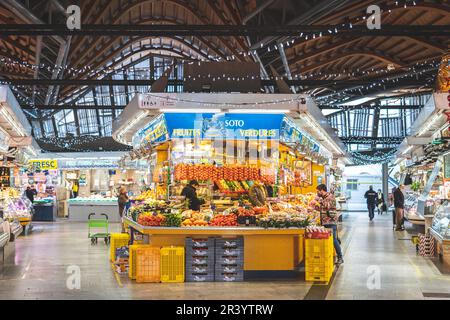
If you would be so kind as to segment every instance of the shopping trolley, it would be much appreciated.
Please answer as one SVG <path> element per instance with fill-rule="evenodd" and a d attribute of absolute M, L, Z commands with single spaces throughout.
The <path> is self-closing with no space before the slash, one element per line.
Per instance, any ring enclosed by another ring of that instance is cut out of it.
<path fill-rule="evenodd" d="M 109 229 L 108 216 L 105 214 L 100 214 L 106 218 L 104 219 L 92 219 L 91 217 L 95 215 L 95 213 L 91 213 L 88 217 L 88 236 L 91 240 L 91 244 L 93 245 L 97 244 L 98 240 L 98 238 L 103 238 L 106 245 L 110 242 L 110 236 Z"/>

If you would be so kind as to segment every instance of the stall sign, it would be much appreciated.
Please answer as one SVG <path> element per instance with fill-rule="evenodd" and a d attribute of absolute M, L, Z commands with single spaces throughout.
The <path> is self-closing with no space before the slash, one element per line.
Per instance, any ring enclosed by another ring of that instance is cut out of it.
<path fill-rule="evenodd" d="M 275 114 L 233 114 L 221 113 L 217 114 L 207 113 L 167 113 L 165 115 L 168 131 L 172 139 L 181 138 L 217 139 L 236 140 L 259 140 L 264 139 L 279 140 L 280 136 L 280 126 L 283 116 Z"/>
<path fill-rule="evenodd" d="M 313 152 L 320 152 L 320 147 L 312 138 L 308 137 L 305 133 L 301 132 L 299 128 L 290 120 L 286 117 L 284 117 L 281 125 L 281 129 L 280 140 L 286 143 L 294 143 L 298 142 L 304 146 L 308 149 Z"/>
<path fill-rule="evenodd" d="M 134 145 L 144 145 L 160 143 L 165 141 L 169 139 L 165 116 L 164 114 L 161 114 L 138 132 L 137 137 L 137 141 L 134 141 Z"/>
<path fill-rule="evenodd" d="M 30 160 L 29 163 L 30 167 L 34 170 L 57 170 L 58 168 L 58 162 L 57 160 L 45 159 L 41 159 L 37 160 Z"/>
<path fill-rule="evenodd" d="M 114 169 L 118 168 L 118 160 L 112 159 L 107 159 L 91 160 L 85 159 L 83 160 L 60 160 L 60 161 L 59 165 L 60 169 Z"/>

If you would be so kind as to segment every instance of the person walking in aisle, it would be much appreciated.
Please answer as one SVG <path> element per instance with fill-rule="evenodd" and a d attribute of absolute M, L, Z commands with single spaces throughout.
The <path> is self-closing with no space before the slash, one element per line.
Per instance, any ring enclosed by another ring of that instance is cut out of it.
<path fill-rule="evenodd" d="M 377 197 L 378 197 L 377 193 L 374 191 L 372 186 L 369 186 L 369 190 L 367 191 L 366 192 L 364 196 L 365 197 L 367 201 L 367 205 L 369 213 L 369 218 L 371 222 L 374 218 L 374 212 L 377 201 Z"/>
<path fill-rule="evenodd" d="M 327 188 L 325 184 L 321 184 L 316 187 L 319 202 L 320 206 L 319 208 L 320 214 L 320 219 L 322 226 L 327 228 L 332 229 L 334 246 L 337 256 L 337 264 L 341 264 L 344 263 L 342 251 L 339 241 L 337 237 L 337 226 L 339 215 L 336 209 L 336 201 L 335 196 L 331 193 L 327 192 Z"/>
<path fill-rule="evenodd" d="M 402 185 L 397 188 L 396 189 L 394 193 L 394 198 L 395 218 L 395 223 L 396 227 L 395 231 L 400 231 L 404 230 L 404 224 L 403 226 L 404 218 L 404 195 L 402 191 L 404 187 L 403 185 Z"/>
<path fill-rule="evenodd" d="M 378 215 L 382 215 L 385 210 L 386 212 L 386 205 L 384 199 L 384 195 L 380 189 L 378 189 L 377 196 L 377 205 Z"/>

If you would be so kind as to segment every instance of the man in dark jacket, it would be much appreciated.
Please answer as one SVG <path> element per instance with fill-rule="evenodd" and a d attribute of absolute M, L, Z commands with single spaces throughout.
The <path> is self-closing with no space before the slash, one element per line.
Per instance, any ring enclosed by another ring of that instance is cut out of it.
<path fill-rule="evenodd" d="M 364 196 L 366 198 L 367 202 L 367 206 L 368 208 L 370 221 L 372 221 L 374 217 L 374 212 L 377 201 L 378 196 L 376 192 L 374 191 L 372 186 L 369 186 L 369 190 L 367 191 L 366 192 Z"/>
<path fill-rule="evenodd" d="M 196 211 L 200 211 L 200 206 L 206 202 L 202 199 L 198 199 L 196 192 L 196 187 L 199 187 L 199 183 L 195 180 L 191 180 L 188 185 L 186 185 L 183 189 L 181 193 L 181 196 L 185 196 L 188 201 L 189 199 L 189 209 Z"/>
<path fill-rule="evenodd" d="M 394 204 L 396 219 L 396 231 L 400 231 L 404 230 L 403 222 L 404 218 L 404 195 L 402 191 L 403 187 L 403 185 L 402 185 L 394 191 Z"/>
<path fill-rule="evenodd" d="M 25 192 L 26 196 L 31 202 L 32 204 L 34 200 L 34 196 L 37 195 L 37 192 L 35 188 L 34 189 L 34 185 L 33 187 L 28 186 Z"/>

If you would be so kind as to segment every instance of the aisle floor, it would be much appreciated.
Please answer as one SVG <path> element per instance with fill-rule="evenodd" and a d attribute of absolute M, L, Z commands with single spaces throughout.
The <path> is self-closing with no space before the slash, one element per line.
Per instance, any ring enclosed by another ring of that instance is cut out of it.
<path fill-rule="evenodd" d="M 425 258 L 416 254 L 415 246 L 410 239 L 414 231 L 393 232 L 392 214 L 376 215 L 374 221 L 370 222 L 366 213 L 358 213 L 350 212 L 351 220 L 344 244 L 345 252 L 345 264 L 338 269 L 326 299 L 419 299 L 450 298 L 450 274 L 441 274 L 442 265 L 434 258 Z M 406 223 L 407 229 L 412 229 L 410 224 Z"/>
<path fill-rule="evenodd" d="M 330 286 L 314 286 L 301 280 L 285 281 L 257 281 L 238 283 L 192 283 L 170 284 L 137 284 L 115 274 L 108 259 L 108 247 L 101 243 L 92 247 L 87 237 L 87 228 L 85 223 L 71 223 L 64 221 L 37 224 L 33 233 L 26 237 L 21 237 L 17 240 L 15 258 L 0 269 L 0 299 L 215 299 L 219 300 L 246 299 L 321 299 L 420 299 L 438 297 L 443 298 L 450 297 L 450 275 L 443 275 L 431 260 L 417 256 L 411 241 L 398 239 L 410 239 L 410 234 L 392 232 L 391 216 L 377 216 L 374 222 L 369 223 L 366 214 L 351 212 L 346 215 L 341 233 L 345 255 L 345 264 L 338 269 L 333 282 Z M 369 290 L 367 286 L 369 267 L 380 269 L 380 289 Z M 71 282 L 70 266 L 79 267 L 81 278 L 80 289 L 69 289 Z M 119 226 L 114 224 L 113 229 L 118 230 Z"/>

